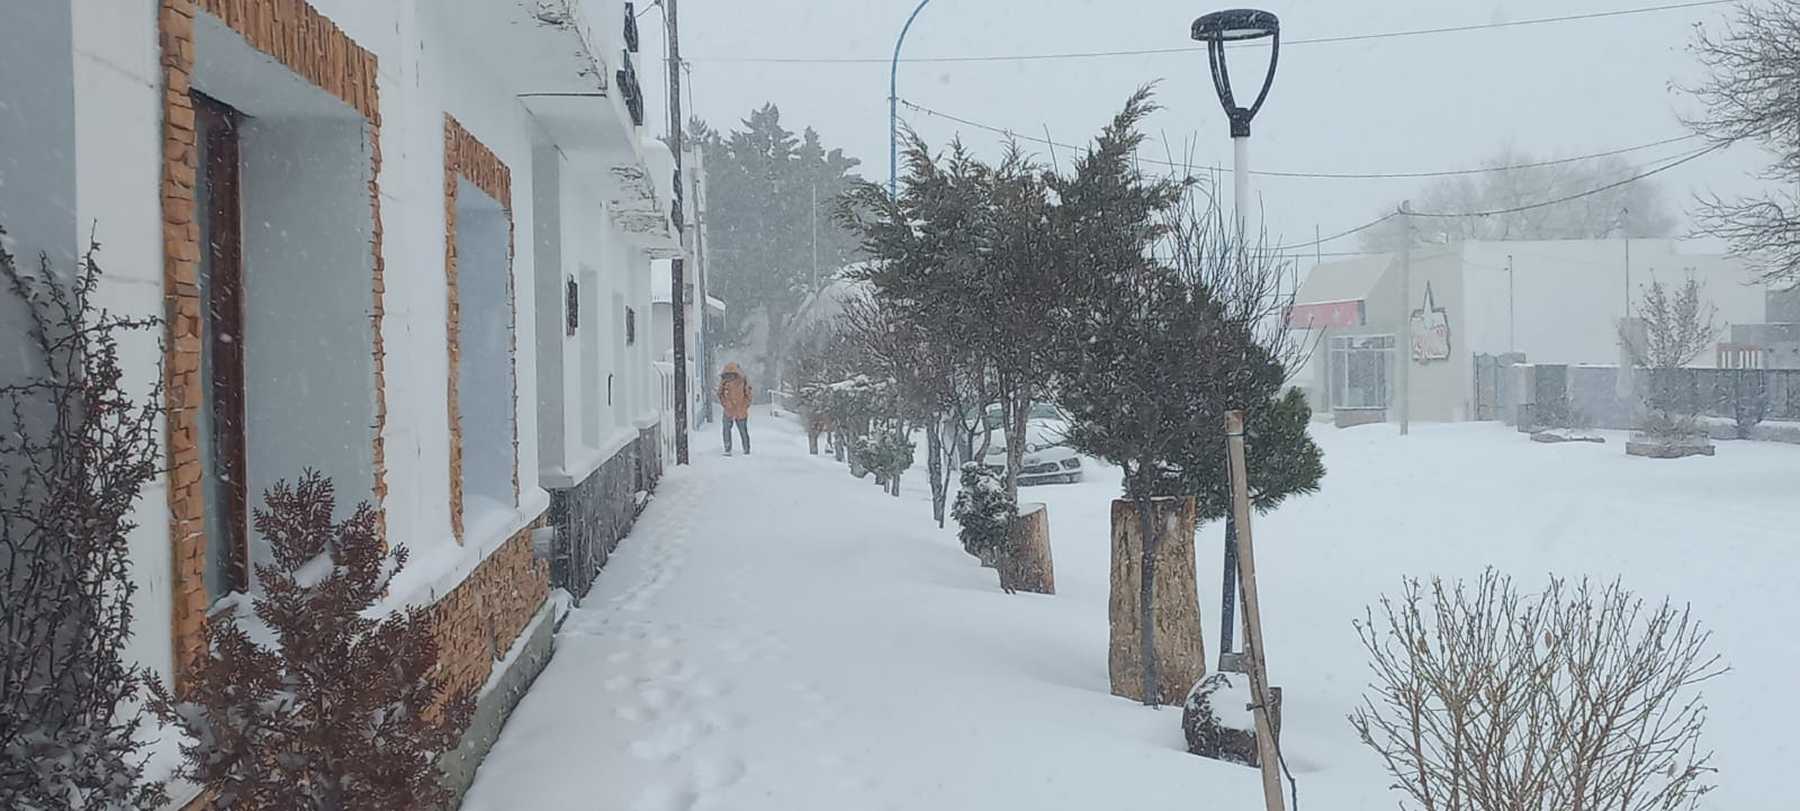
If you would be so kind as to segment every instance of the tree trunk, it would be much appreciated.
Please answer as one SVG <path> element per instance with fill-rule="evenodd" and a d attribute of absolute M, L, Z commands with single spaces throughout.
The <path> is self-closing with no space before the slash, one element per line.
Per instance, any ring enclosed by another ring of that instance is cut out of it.
<path fill-rule="evenodd" d="M 927 421 L 926 429 L 928 450 L 928 475 L 931 486 L 933 519 L 941 529 L 945 522 L 945 506 L 948 482 L 945 468 L 941 453 L 942 448 L 941 419 Z"/>
<path fill-rule="evenodd" d="M 998 568 L 1001 585 L 1007 592 L 1022 591 L 1043 594 L 1055 594 L 1054 575 L 1047 506 L 1042 504 L 1024 505 L 1010 526 L 1008 549 Z"/>
<path fill-rule="evenodd" d="M 1021 394 L 1010 399 L 1006 408 L 1007 471 L 1005 477 L 1008 500 L 1016 505 L 1018 501 L 1019 477 L 1022 471 L 1026 440 L 1025 435 L 1025 426 L 1030 400 Z"/>
<path fill-rule="evenodd" d="M 1188 690 L 1206 674 L 1193 554 L 1195 502 L 1190 498 L 1120 499 L 1112 501 L 1111 595 L 1109 602 L 1109 675 L 1113 694 L 1153 704 L 1182 702 Z"/>

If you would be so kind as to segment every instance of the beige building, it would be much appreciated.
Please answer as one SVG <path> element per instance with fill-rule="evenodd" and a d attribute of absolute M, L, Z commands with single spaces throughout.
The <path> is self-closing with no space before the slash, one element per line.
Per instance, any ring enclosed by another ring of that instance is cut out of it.
<path fill-rule="evenodd" d="M 1373 254 L 1317 265 L 1302 284 L 1287 323 L 1306 332 L 1316 348 L 1294 382 L 1308 391 L 1316 412 L 1330 414 L 1341 424 L 1397 419 L 1402 359 L 1410 363 L 1407 401 L 1411 419 L 1421 421 L 1475 420 L 1476 356 L 1520 354 L 1523 361 L 1566 365 L 1619 363 L 1618 319 L 1636 311 L 1644 288 L 1653 280 L 1668 284 L 1696 278 L 1714 307 L 1723 336 L 1734 325 L 1765 321 L 1766 289 L 1743 262 L 1717 254 L 1690 252 L 1675 240 L 1571 240 L 1567 241 L 1480 242 L 1418 247 L 1411 256 L 1409 281 L 1403 289 L 1404 266 L 1399 254 Z"/>

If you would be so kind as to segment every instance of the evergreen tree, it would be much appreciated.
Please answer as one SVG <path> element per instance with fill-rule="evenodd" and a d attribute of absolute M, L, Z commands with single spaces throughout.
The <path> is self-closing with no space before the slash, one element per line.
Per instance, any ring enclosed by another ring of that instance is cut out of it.
<path fill-rule="evenodd" d="M 782 126 L 778 107 L 766 103 L 741 122 L 741 128 L 723 134 L 698 121 L 690 124 L 693 140 L 703 152 L 708 188 L 708 229 L 711 284 L 730 304 L 725 340 L 732 345 L 749 341 L 753 319 L 765 320 L 768 327 L 765 348 L 775 353 L 784 347 L 784 325 L 810 293 L 856 256 L 856 239 L 833 224 L 831 206 L 856 178 L 853 172 L 859 162 L 837 149 L 828 149 L 817 132 L 808 127 L 798 135 Z M 814 274 L 814 226 L 817 234 L 817 279 Z"/>
<path fill-rule="evenodd" d="M 206 625 L 208 654 L 195 663 L 186 693 L 177 698 L 158 686 L 153 707 L 167 722 L 181 725 L 194 742 L 183 747 L 183 776 L 209 788 L 217 808 L 349 810 L 443 807 L 450 797 L 440 784 L 434 758 L 455 746 L 475 707 L 472 685 L 449 691 L 439 664 L 436 622 L 429 608 L 411 607 L 374 617 L 370 615 L 409 556 L 403 546 L 387 552 L 374 509 L 364 501 L 344 521 L 334 521 L 335 495 L 331 481 L 309 470 L 295 486 L 277 482 L 254 515 L 255 531 L 268 541 L 272 562 L 258 565 L 253 618 L 228 613 Z M 258 641 L 272 637 L 273 648 Z"/>
<path fill-rule="evenodd" d="M 1125 496 L 1134 502 L 1143 540 L 1140 606 L 1145 686 L 1156 684 L 1152 588 L 1158 539 L 1149 501 L 1157 496 L 1194 496 L 1202 519 L 1227 515 L 1230 503 L 1223 422 L 1226 411 L 1243 410 L 1247 415 L 1249 483 L 1258 508 L 1267 509 L 1289 495 L 1315 489 L 1323 470 L 1320 454 L 1305 432 L 1311 413 L 1299 391 L 1281 395 L 1286 372 L 1259 316 L 1264 309 L 1239 298 L 1259 285 L 1218 285 L 1264 266 L 1239 240 L 1214 226 L 1200 232 L 1174 226 L 1168 214 L 1180 206 L 1191 185 L 1147 178 L 1137 171 L 1133 155 L 1142 138 L 1137 125 L 1154 109 L 1147 88 L 1134 95 L 1068 177 L 1053 181 L 1068 318 L 1061 333 L 1056 393 L 1071 418 L 1068 444 L 1123 467 Z M 1169 240 L 1198 240 L 1169 251 Z M 1223 223 L 1215 218 L 1200 218 L 1196 223 Z M 1158 249 L 1176 258 L 1158 260 Z"/>

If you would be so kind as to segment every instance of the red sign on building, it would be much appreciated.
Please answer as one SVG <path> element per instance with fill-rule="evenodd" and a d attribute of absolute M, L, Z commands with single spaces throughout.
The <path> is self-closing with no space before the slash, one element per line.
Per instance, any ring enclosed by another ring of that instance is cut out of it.
<path fill-rule="evenodd" d="M 1293 305 L 1288 311 L 1287 326 L 1294 329 L 1314 329 L 1355 327 L 1365 325 L 1364 303 L 1361 299 L 1342 301 Z"/>

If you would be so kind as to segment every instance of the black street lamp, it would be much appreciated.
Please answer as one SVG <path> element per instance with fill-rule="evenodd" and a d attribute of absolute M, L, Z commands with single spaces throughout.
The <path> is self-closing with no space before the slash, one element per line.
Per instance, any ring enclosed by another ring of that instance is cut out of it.
<path fill-rule="evenodd" d="M 1241 246 L 1245 239 L 1249 198 L 1248 169 L 1248 143 L 1252 121 L 1269 94 L 1278 62 L 1280 34 L 1278 17 L 1270 12 L 1252 9 L 1233 9 L 1210 13 L 1194 20 L 1191 33 L 1192 39 L 1207 43 L 1209 64 L 1216 93 L 1229 121 L 1234 150 L 1234 210 L 1236 243 Z M 1227 44 L 1256 41 L 1270 39 L 1270 52 L 1267 71 L 1254 101 L 1248 108 L 1237 103 L 1231 83 L 1226 51 Z M 1222 581 L 1219 671 L 1243 672 L 1240 655 L 1232 651 L 1237 592 L 1237 564 L 1235 525 L 1228 515 Z"/>

